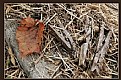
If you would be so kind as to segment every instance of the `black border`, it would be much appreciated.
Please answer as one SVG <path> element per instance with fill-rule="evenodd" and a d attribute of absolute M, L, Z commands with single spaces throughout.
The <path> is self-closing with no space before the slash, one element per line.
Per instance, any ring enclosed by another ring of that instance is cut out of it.
<path fill-rule="evenodd" d="M 14 0 L 16 1 L 12 0 L 4 0 L 4 2 L 12 2 L 16 3 L 17 2 L 18 3 L 25 2 L 23 3 L 27 2 L 31 2 L 29 3 L 34 2 L 39 2 L 52 3 L 56 3 L 54 2 L 59 3 L 78 3 L 82 2 L 87 3 L 108 3 L 106 2 L 113 3 L 118 3 L 120 1 L 118 0 L 102 0 L 104 1 L 100 0 L 47 0 L 49 1 L 45 0 Z"/>
<path fill-rule="evenodd" d="M 4 13 L 4 7 L 3 9 L 4 5 L 3 3 L 0 3 L 0 8 L 1 6 L 0 13 L 1 11 L 0 15 L 0 19 L 1 17 L 0 22 L 0 66 L 1 64 L 0 69 L 0 78 L 3 79 L 4 77 L 4 25 L 3 27 L 4 21 L 4 16 L 3 11 Z"/>
<path fill-rule="evenodd" d="M 5 1 L 0 1 L 0 19 L 1 17 L 0 22 L 0 80 L 3 79 L 4 79 L 4 3 L 36 3 L 34 2 L 41 3 L 119 3 L 119 80 L 120 80 L 121 76 L 120 70 L 121 68 L 120 63 L 121 61 L 120 56 L 121 58 L 120 52 L 121 54 L 120 49 L 120 39 L 121 41 L 120 36 L 121 33 L 120 30 L 121 32 L 120 28 L 121 30 L 120 25 L 120 20 L 121 22 L 120 13 L 121 9 L 120 6 L 120 2 L 119 1 L 121 0 L 47 0 L 49 1 L 45 0 L 14 0 L 16 1 L 12 0 L 3 0 Z"/>

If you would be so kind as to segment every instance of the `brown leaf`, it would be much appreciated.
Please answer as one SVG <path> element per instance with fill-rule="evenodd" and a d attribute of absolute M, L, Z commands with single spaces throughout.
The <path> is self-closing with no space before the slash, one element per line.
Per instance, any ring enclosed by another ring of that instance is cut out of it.
<path fill-rule="evenodd" d="M 25 18 L 24 19 L 20 21 L 20 23 L 22 27 L 34 27 L 35 23 L 34 19 L 29 17 Z"/>
<path fill-rule="evenodd" d="M 22 24 L 17 28 L 16 33 L 16 39 L 18 43 L 20 54 L 21 57 L 23 57 L 29 54 L 36 53 L 40 53 L 41 47 L 41 41 L 43 34 L 44 26 L 45 25 L 41 22 L 40 21 L 38 26 L 35 26 L 36 22 L 33 18 L 28 17 L 22 20 L 21 21 L 20 23 Z"/>

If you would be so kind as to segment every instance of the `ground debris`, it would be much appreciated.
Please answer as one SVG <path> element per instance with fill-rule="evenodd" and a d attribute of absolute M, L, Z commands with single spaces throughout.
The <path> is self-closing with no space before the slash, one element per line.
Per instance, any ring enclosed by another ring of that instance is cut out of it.
<path fill-rule="evenodd" d="M 8 21 L 18 21 L 25 17 L 30 16 L 36 20 L 36 19 L 43 20 L 44 25 L 45 23 L 45 28 L 43 34 L 43 41 L 41 44 L 43 56 L 44 61 L 48 63 L 43 65 L 45 66 L 45 67 L 48 71 L 48 73 L 43 72 L 42 70 L 37 67 L 38 64 L 35 64 L 35 68 L 39 69 L 38 70 L 37 72 L 42 73 L 44 77 L 38 77 L 40 78 L 44 78 L 65 79 L 82 79 L 103 78 L 117 78 L 119 77 L 118 68 L 119 70 L 118 62 L 119 56 L 118 58 L 119 53 L 118 51 L 119 47 L 118 42 L 119 35 L 118 31 L 119 25 L 118 20 L 119 16 L 118 10 L 119 10 L 118 6 L 120 6 L 116 3 L 63 3 L 5 3 L 5 20 Z M 9 49 L 11 45 L 9 45 L 10 41 L 6 40 L 5 49 L 5 78 L 24 78 L 28 77 L 24 75 L 23 71 L 19 70 L 17 65 L 15 61 L 18 59 L 16 59 L 11 61 L 11 54 L 14 54 L 14 52 L 9 53 L 10 51 Z M 35 57 L 33 58 L 38 61 L 39 64 L 41 62 L 41 57 L 37 58 Z"/>

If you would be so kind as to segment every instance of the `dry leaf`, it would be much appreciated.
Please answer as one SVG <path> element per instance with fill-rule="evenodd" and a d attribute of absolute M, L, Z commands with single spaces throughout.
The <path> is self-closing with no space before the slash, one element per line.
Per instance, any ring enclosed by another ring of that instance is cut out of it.
<path fill-rule="evenodd" d="M 85 61 L 88 48 L 88 43 L 83 43 L 80 49 L 80 56 L 79 61 L 79 65 L 84 65 L 84 63 Z"/>
<path fill-rule="evenodd" d="M 36 53 L 40 53 L 41 49 L 41 44 L 43 33 L 44 28 L 44 24 L 41 22 L 40 21 L 38 25 L 34 25 L 39 22 L 37 21 L 36 21 L 32 18 L 28 17 L 23 19 L 22 19 L 20 23 L 20 26 L 17 28 L 16 33 L 16 39 L 18 43 L 20 54 L 21 57 L 24 57 L 29 54 Z"/>
<path fill-rule="evenodd" d="M 29 17 L 25 18 L 24 19 L 20 21 L 21 26 L 24 27 L 34 27 L 35 23 L 36 23 L 34 19 Z"/>

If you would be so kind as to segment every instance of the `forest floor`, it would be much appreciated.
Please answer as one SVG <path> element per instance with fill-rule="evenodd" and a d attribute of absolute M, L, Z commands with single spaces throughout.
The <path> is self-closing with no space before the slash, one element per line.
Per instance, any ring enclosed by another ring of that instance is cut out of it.
<path fill-rule="evenodd" d="M 117 3 L 5 3 L 4 6 L 4 10 L 5 20 L 21 20 L 21 18 L 26 18 L 24 17 L 30 16 L 35 19 L 41 19 L 45 25 L 45 28 L 43 36 L 44 36 L 42 44 L 42 49 L 48 48 L 44 51 L 44 57 L 47 61 L 51 62 L 57 66 L 58 66 L 57 70 L 51 71 L 52 78 L 65 78 L 74 79 L 89 78 L 87 79 L 94 78 L 118 78 L 119 76 L 119 51 L 118 53 L 119 47 L 119 43 L 118 45 L 119 39 L 119 8 Z M 5 70 L 5 78 L 9 79 L 14 78 L 28 78 L 24 71 L 20 66 L 17 61 L 17 60 L 9 46 L 5 41 L 5 64 L 4 62 L 5 67 L 4 72 Z M 54 27 L 52 31 L 48 25 Z M 52 35 L 51 32 L 57 34 L 56 36 Z"/>

